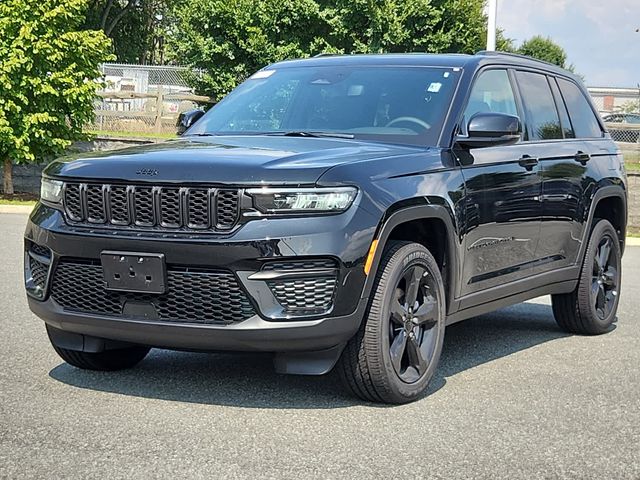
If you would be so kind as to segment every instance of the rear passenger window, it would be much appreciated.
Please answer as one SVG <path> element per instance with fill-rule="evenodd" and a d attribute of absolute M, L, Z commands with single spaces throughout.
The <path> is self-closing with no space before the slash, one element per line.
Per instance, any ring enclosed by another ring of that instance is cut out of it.
<path fill-rule="evenodd" d="M 559 86 L 567 106 L 576 137 L 581 138 L 598 138 L 602 137 L 602 131 L 598 121 L 589 103 L 580 89 L 572 82 L 558 78 Z"/>
<path fill-rule="evenodd" d="M 546 76 L 541 74 L 519 71 L 516 74 L 524 105 L 525 113 L 529 136 L 529 140 L 539 140 L 562 139 L 563 135 L 558 114 L 548 81 Z"/>
<path fill-rule="evenodd" d="M 488 70 L 481 73 L 476 80 L 472 88 L 469 100 L 464 114 L 463 123 L 465 131 L 470 118 L 477 113 L 494 112 L 518 116 L 514 93 L 506 70 L 501 70 Z"/>
<path fill-rule="evenodd" d="M 556 105 L 560 116 L 561 127 L 564 134 L 564 138 L 575 138 L 575 134 L 569 118 L 568 112 L 565 103 L 557 85 L 556 80 L 550 77 L 549 76 L 549 80 L 554 97 L 556 101 Z"/>

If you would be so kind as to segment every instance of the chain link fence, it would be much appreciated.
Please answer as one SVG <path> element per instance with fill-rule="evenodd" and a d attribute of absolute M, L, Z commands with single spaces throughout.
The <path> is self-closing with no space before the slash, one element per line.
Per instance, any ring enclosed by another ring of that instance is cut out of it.
<path fill-rule="evenodd" d="M 88 126 L 88 129 L 102 133 L 126 134 L 173 134 L 176 130 L 175 125 L 179 114 L 213 101 L 208 97 L 195 95 L 189 85 L 188 79 L 189 75 L 197 75 L 198 71 L 193 71 L 184 67 L 117 64 L 108 63 L 101 66 L 106 86 L 99 94 L 99 98 L 96 102 L 96 115 L 93 124 Z"/>
<path fill-rule="evenodd" d="M 640 88 L 595 88 L 589 88 L 590 94 L 612 137 L 616 141 L 623 152 L 627 163 L 640 165 Z"/>

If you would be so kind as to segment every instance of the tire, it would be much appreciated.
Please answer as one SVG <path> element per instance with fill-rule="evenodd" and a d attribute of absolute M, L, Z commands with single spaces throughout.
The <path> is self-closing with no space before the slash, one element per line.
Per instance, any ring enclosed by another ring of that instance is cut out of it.
<path fill-rule="evenodd" d="M 100 371 L 114 371 L 121 370 L 133 367 L 143 360 L 150 350 L 150 347 L 140 346 L 136 346 L 94 353 L 71 350 L 59 347 L 51 341 L 52 346 L 58 355 L 67 363 L 80 369 Z"/>
<path fill-rule="evenodd" d="M 384 254 L 376 276 L 368 309 L 359 330 L 346 346 L 338 364 L 338 371 L 344 384 L 353 394 L 366 401 L 400 404 L 413 401 L 425 391 L 437 367 L 443 344 L 445 324 L 445 300 L 443 282 L 437 263 L 429 251 L 421 244 L 406 242 L 391 242 Z M 411 309 L 408 301 L 414 292 L 416 300 Z"/>
<path fill-rule="evenodd" d="M 555 319 L 559 326 L 567 332 L 586 335 L 596 335 L 605 333 L 611 330 L 612 325 L 615 321 L 619 299 L 621 272 L 621 253 L 619 239 L 616 231 L 609 221 L 602 219 L 597 221 L 592 230 L 584 257 L 578 284 L 574 291 L 566 294 L 552 295 L 552 306 Z M 608 257 L 606 250 L 608 244 Z"/>

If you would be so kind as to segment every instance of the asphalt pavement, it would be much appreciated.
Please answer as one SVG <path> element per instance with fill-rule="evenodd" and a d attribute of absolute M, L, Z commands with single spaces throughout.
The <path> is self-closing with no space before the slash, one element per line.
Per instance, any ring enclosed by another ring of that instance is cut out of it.
<path fill-rule="evenodd" d="M 22 236 L 27 215 L 0 214 L 0 466 L 0 478 L 255 478 L 425 478 L 524 479 L 547 478 L 640 479 L 640 326 L 637 315 L 640 310 L 640 247 L 628 247 L 624 258 L 622 294 L 617 329 L 597 338 L 566 335 L 555 326 L 547 297 L 448 327 L 442 360 L 427 397 L 403 407 L 366 404 L 347 395 L 333 374 L 322 377 L 276 376 L 268 356 L 253 354 L 199 354 L 154 350 L 136 369 L 114 373 L 80 371 L 62 362 L 49 345 L 42 322 L 28 311 L 22 279 Z"/>

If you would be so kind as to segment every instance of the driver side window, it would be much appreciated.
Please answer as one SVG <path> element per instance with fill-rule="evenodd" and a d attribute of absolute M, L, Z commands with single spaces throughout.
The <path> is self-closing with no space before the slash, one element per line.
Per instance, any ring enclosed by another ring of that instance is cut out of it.
<path fill-rule="evenodd" d="M 464 113 L 462 124 L 463 131 L 466 133 L 467 124 L 474 114 L 488 112 L 501 113 L 518 116 L 514 93 L 506 70 L 494 69 L 481 73 L 475 81 L 466 107 Z"/>

